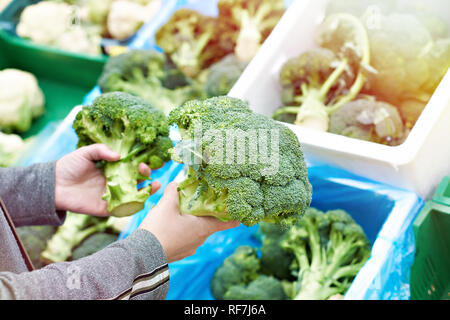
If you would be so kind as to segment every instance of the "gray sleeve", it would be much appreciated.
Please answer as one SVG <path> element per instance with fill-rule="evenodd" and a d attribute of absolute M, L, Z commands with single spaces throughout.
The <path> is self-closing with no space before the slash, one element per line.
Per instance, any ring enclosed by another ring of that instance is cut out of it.
<path fill-rule="evenodd" d="M 169 289 L 169 272 L 166 258 L 163 250 L 159 242 L 154 235 L 147 231 L 139 229 L 130 234 L 126 239 L 117 241 L 104 249 L 90 256 L 71 262 L 55 263 L 35 271 L 16 274 L 9 272 L 0 272 L 0 299 L 41 299 L 76 300 L 87 299 L 91 300 L 98 299 L 164 299 Z"/>
<path fill-rule="evenodd" d="M 36 164 L 25 167 L 5 168 L 0 168 L 0 196 L 3 200 L 7 208 L 15 226 L 36 225 L 60 225 L 63 221 L 65 217 L 65 212 L 57 212 L 55 206 L 55 162 Z"/>

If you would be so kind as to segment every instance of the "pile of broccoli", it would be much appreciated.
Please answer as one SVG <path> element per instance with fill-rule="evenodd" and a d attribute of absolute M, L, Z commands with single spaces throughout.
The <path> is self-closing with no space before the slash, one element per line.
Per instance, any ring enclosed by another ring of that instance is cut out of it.
<path fill-rule="evenodd" d="M 184 163 L 189 167 L 186 179 L 179 184 L 181 212 L 196 215 L 214 216 L 221 220 L 238 220 L 248 226 L 264 221 L 289 225 L 295 222 L 309 206 L 311 200 L 312 188 L 309 182 L 305 160 L 297 137 L 289 128 L 267 117 L 251 111 L 246 103 L 239 99 L 224 96 L 200 100 L 192 100 L 173 110 L 169 116 L 169 123 L 177 125 L 180 130 L 182 141 L 178 143 L 172 151 L 172 160 Z"/>
<path fill-rule="evenodd" d="M 122 92 L 112 92 L 100 95 L 90 105 L 83 107 L 76 117 L 73 126 L 79 138 L 78 147 L 99 143 L 105 144 L 120 155 L 120 160 L 113 162 L 102 162 L 98 163 L 106 179 L 106 190 L 103 198 L 107 203 L 108 212 L 115 216 L 125 216 L 133 214 L 144 208 L 145 202 L 150 195 L 151 185 L 138 190 L 137 185 L 139 181 L 147 179 L 139 174 L 138 167 L 141 162 L 147 163 L 153 169 L 162 167 L 164 163 L 170 159 L 169 151 L 172 147 L 172 142 L 169 137 L 169 126 L 165 115 L 159 110 L 154 108 L 146 101 L 138 97 Z"/>
<path fill-rule="evenodd" d="M 265 299 L 325 300 L 342 297 L 348 289 L 354 278 L 370 256 L 371 247 L 363 230 L 352 218 L 348 213 L 342 210 L 331 210 L 323 212 L 314 208 L 309 208 L 302 219 L 290 228 L 281 228 L 277 225 L 263 222 L 259 225 L 258 236 L 263 242 L 260 251 L 256 248 L 248 246 L 241 246 L 219 266 L 212 278 L 210 285 L 213 296 L 217 299 L 244 299 L 248 300 Z"/>

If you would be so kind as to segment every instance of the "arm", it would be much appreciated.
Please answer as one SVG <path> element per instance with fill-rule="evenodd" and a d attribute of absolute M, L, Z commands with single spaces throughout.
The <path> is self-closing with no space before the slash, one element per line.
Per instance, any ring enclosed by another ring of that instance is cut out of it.
<path fill-rule="evenodd" d="M 54 263 L 36 271 L 17 274 L 9 272 L 0 272 L 0 300 L 7 299 L 55 299 L 62 300 L 73 299 L 77 300 L 86 299 L 164 299 L 167 293 L 169 285 L 169 275 L 166 257 L 160 243 L 153 234 L 145 230 L 136 230 L 128 238 L 116 242 L 104 249 L 92 255 L 73 262 Z"/>
<path fill-rule="evenodd" d="M 0 196 L 3 200 L 10 214 L 15 226 L 34 225 L 57 225 L 61 224 L 64 219 L 65 215 L 64 211 L 57 211 L 55 204 L 55 162 L 43 164 L 35 164 L 27 167 L 7 168 L 0 168 Z"/>

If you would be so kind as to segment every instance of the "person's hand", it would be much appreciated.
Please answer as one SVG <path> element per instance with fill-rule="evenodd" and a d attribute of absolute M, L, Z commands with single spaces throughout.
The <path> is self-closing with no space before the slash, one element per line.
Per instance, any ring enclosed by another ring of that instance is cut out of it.
<path fill-rule="evenodd" d="M 55 206 L 57 210 L 69 211 L 94 215 L 99 216 L 108 216 L 107 203 L 102 198 L 106 188 L 106 181 L 100 169 L 96 168 L 95 161 L 99 160 L 116 161 L 120 160 L 120 155 L 113 151 L 107 146 L 103 144 L 93 144 L 79 149 L 65 156 L 56 162 L 55 177 Z M 140 173 L 144 176 L 150 176 L 151 170 L 146 164 L 142 163 L 139 166 Z M 155 181 L 151 183 L 152 189 L 152 194 L 160 188 L 161 184 Z"/>
<path fill-rule="evenodd" d="M 180 213 L 179 204 L 179 194 L 177 190 L 177 183 L 171 182 L 164 191 L 164 195 L 159 202 L 148 214 L 139 227 L 152 233 L 159 241 L 163 248 L 169 263 L 193 255 L 198 247 L 212 234 L 218 231 L 229 229 L 237 226 L 241 223 L 237 221 L 222 222 L 214 217 L 199 217 L 187 214 Z"/>

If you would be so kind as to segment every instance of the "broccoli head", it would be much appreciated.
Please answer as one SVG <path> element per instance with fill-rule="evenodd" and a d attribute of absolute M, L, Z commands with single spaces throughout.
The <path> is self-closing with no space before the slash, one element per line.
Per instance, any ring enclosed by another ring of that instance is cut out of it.
<path fill-rule="evenodd" d="M 231 287 L 249 283 L 258 277 L 259 266 L 259 262 L 256 249 L 249 246 L 239 246 L 232 255 L 226 258 L 222 264 L 216 271 L 213 276 L 211 282 L 211 291 L 214 297 L 219 300 L 224 300 L 227 292 Z"/>
<path fill-rule="evenodd" d="M 120 160 L 115 162 L 101 162 L 99 165 L 106 179 L 106 190 L 103 198 L 108 204 L 108 211 L 115 216 L 125 216 L 130 215 L 144 208 L 144 204 L 150 194 L 151 189 L 150 185 L 139 190 L 137 188 L 138 181 L 143 178 L 138 171 L 138 167 L 141 162 L 148 163 L 151 168 L 158 168 L 170 159 L 169 150 L 173 146 L 169 136 L 169 129 L 166 117 L 160 110 L 154 108 L 146 101 L 138 97 L 123 92 L 112 92 L 103 94 L 96 98 L 91 105 L 83 107 L 76 117 L 73 126 L 79 138 L 78 147 L 99 143 L 105 144 L 121 156 Z"/>
<path fill-rule="evenodd" d="M 172 152 L 172 158 L 189 166 L 187 178 L 179 184 L 181 212 L 189 214 L 214 216 L 222 220 L 238 220 L 248 226 L 264 221 L 289 225 L 302 215 L 310 203 L 312 191 L 303 154 L 297 136 L 287 127 L 265 116 L 252 112 L 246 103 L 236 98 L 223 96 L 201 100 L 192 100 L 173 110 L 169 116 L 169 123 L 179 125 L 182 141 L 176 145 Z"/>
<path fill-rule="evenodd" d="M 354 16 L 342 13 L 331 15 L 327 18 L 319 29 L 318 41 L 322 48 L 306 51 L 298 57 L 290 59 L 283 65 L 280 75 L 280 82 L 283 88 L 282 101 L 284 105 L 273 114 L 274 119 L 289 119 L 285 114 L 296 114 L 294 122 L 297 125 L 322 131 L 327 131 L 329 126 L 329 115 L 337 110 L 346 103 L 354 99 L 362 89 L 366 81 L 364 70 L 370 64 L 370 48 L 366 29 L 360 20 Z"/>
<path fill-rule="evenodd" d="M 228 50 L 234 47 L 234 52 L 240 61 L 248 62 L 253 58 L 264 41 L 269 35 L 284 13 L 285 7 L 283 0 L 219 0 L 218 5 L 219 12 L 218 19 L 221 32 L 221 45 Z"/>
<path fill-rule="evenodd" d="M 40 226 L 25 226 L 16 228 L 17 233 L 25 248 L 33 264 L 34 268 L 39 269 L 45 265 L 41 258 L 41 253 L 46 249 L 47 245 L 47 241 L 53 236 L 57 229 L 56 227 L 48 225 L 44 225 Z"/>
<path fill-rule="evenodd" d="M 367 99 L 358 99 L 350 102 L 344 105 L 337 111 L 331 114 L 329 132 L 338 134 L 354 138 L 390 145 L 398 145 L 402 143 L 406 135 L 405 129 L 400 115 L 397 108 L 385 102 L 377 101 L 374 99 L 365 98 Z"/>
<path fill-rule="evenodd" d="M 154 107 L 161 110 L 167 114 L 174 108 L 189 100 L 203 97 L 203 90 L 192 80 L 188 78 L 180 71 L 175 68 L 166 58 L 163 54 L 152 50 L 132 50 L 109 58 L 99 79 L 98 84 L 102 92 L 108 92 L 119 91 L 124 92 L 138 96 L 146 100 Z"/>
<path fill-rule="evenodd" d="M 205 85 L 205 90 L 208 97 L 213 97 L 218 96 L 227 95 L 246 67 L 247 63 L 238 60 L 234 54 L 230 54 L 218 62 L 212 65 L 209 69 L 208 76 Z"/>
<path fill-rule="evenodd" d="M 169 21 L 160 28 L 155 35 L 156 43 L 170 58 L 176 66 L 188 76 L 194 78 L 203 70 L 222 58 L 226 53 L 218 47 L 218 36 L 216 26 L 216 20 L 212 17 L 206 16 L 196 11 L 184 8 L 176 11 L 169 20 Z"/>
<path fill-rule="evenodd" d="M 100 232 L 94 234 L 90 236 L 86 239 L 78 246 L 74 249 L 72 253 L 71 260 L 77 260 L 84 257 L 88 256 L 96 252 L 101 250 L 111 244 L 117 240 L 118 235 L 113 233 Z"/>
<path fill-rule="evenodd" d="M 227 300 L 283 300 L 287 299 L 287 297 L 282 284 L 281 281 L 271 276 L 263 275 L 259 275 L 256 279 L 252 281 L 248 284 L 244 284 L 236 285 L 230 287 L 225 294 L 224 299 Z"/>
<path fill-rule="evenodd" d="M 292 265 L 293 271 L 297 273 L 297 279 L 293 286 L 293 295 L 289 298 L 301 300 L 325 300 L 337 294 L 345 294 L 353 279 L 370 256 L 370 245 L 364 232 L 348 213 L 342 210 L 331 210 L 324 212 L 310 207 L 301 220 L 288 231 L 286 238 L 282 242 L 282 248 L 294 254 L 295 259 Z"/>

